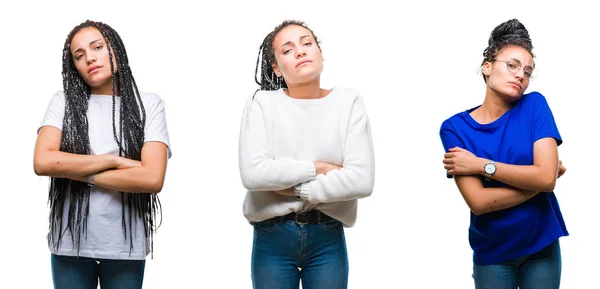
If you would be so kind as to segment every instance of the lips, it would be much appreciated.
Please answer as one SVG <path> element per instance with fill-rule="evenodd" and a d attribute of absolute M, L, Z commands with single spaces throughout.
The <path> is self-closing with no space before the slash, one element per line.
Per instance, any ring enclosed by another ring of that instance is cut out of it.
<path fill-rule="evenodd" d="M 309 60 L 305 60 L 301 61 L 295 66 L 296 68 L 306 63 L 310 63 L 313 61 Z"/>
<path fill-rule="evenodd" d="M 88 74 L 90 74 L 97 71 L 100 68 L 102 68 L 102 66 L 93 66 L 88 69 Z"/>
<path fill-rule="evenodd" d="M 522 85 L 520 83 L 516 82 L 510 82 L 508 83 L 515 87 L 519 89 L 522 89 Z"/>

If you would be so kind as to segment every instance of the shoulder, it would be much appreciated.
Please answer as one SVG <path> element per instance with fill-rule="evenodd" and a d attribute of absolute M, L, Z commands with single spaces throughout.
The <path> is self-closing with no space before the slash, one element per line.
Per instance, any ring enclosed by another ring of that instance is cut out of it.
<path fill-rule="evenodd" d="M 544 110 L 549 109 L 549 105 L 545 96 L 541 93 L 537 91 L 533 91 L 523 95 L 520 100 L 520 105 L 523 107 L 520 109 L 529 111 Z"/>
<path fill-rule="evenodd" d="M 276 91 L 258 90 L 250 94 L 249 100 L 252 101 L 264 102 L 268 102 L 272 101 L 279 96 L 279 91 L 275 90 Z"/>
<path fill-rule="evenodd" d="M 331 93 L 335 93 L 333 94 L 341 99 L 342 99 L 353 102 L 358 101 L 364 102 L 363 98 L 359 91 L 355 90 L 357 89 L 349 88 L 335 87 L 332 91 Z"/>
<path fill-rule="evenodd" d="M 161 97 L 157 94 L 152 92 L 140 91 L 139 90 L 141 101 L 148 105 L 152 105 L 158 103 L 162 103 L 163 101 Z"/>
<path fill-rule="evenodd" d="M 461 111 L 453 115 L 442 122 L 440 129 L 440 131 L 446 130 L 450 130 L 454 131 L 455 127 L 460 125 L 465 122 L 464 114 L 468 112 L 464 111 Z"/>
<path fill-rule="evenodd" d="M 279 92 L 277 91 L 255 90 L 247 96 L 245 105 L 246 109 L 254 108 L 258 108 L 262 109 L 263 107 L 267 106 L 271 103 L 277 102 L 281 98 Z"/>
<path fill-rule="evenodd" d="M 335 87 L 330 93 L 328 97 L 332 98 L 330 104 L 334 104 L 342 109 L 342 108 L 350 106 L 353 112 L 366 112 L 366 108 L 364 99 L 360 93 L 360 92 L 355 89 L 351 88 L 347 88 Z"/>
<path fill-rule="evenodd" d="M 65 95 L 63 90 L 59 90 L 55 92 L 52 97 L 51 100 L 51 101 L 55 102 L 53 101 L 65 102 Z"/>

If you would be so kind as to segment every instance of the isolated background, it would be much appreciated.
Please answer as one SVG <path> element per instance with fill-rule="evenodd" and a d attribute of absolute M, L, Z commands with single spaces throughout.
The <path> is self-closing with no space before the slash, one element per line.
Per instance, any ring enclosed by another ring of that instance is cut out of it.
<path fill-rule="evenodd" d="M 563 265 L 562 288 L 599 288 L 598 211 L 598 116 L 599 18 L 590 5 L 575 0 L 560 5 L 513 1 L 416 1 L 406 2 L 362 1 L 212 1 L 208 4 L 192 4 L 182 1 L 150 1 L 135 3 L 116 1 L 15 1 L 0 7 L 0 80 L 3 91 L 1 122 L 3 162 L 0 171 L 0 205 L 2 265 L 0 288 L 51 288 L 50 257 L 46 242 L 48 209 L 46 204 L 48 179 L 34 175 L 32 161 L 36 132 L 52 94 L 62 89 L 61 53 L 66 36 L 73 27 L 87 19 L 106 22 L 119 32 L 126 46 L 134 75 L 141 90 L 157 93 L 164 99 L 173 153 L 161 198 L 165 222 L 156 235 L 154 259 L 147 262 L 144 288 L 251 288 L 250 271 L 252 228 L 242 216 L 243 189 L 239 176 L 237 155 L 239 127 L 244 100 L 255 90 L 254 73 L 258 48 L 265 35 L 284 19 L 305 20 L 321 40 L 325 60 L 322 87 L 353 87 L 364 96 L 372 127 L 376 161 L 376 182 L 373 196 L 360 201 L 357 225 L 346 232 L 350 263 L 350 288 L 472 288 L 472 253 L 467 240 L 469 211 L 452 180 L 446 179 L 442 163 L 443 149 L 438 132 L 443 119 L 483 102 L 485 85 L 477 71 L 490 32 L 497 24 L 518 17 L 529 30 L 533 41 L 538 78 L 531 83 L 529 91 L 537 90 L 546 95 L 565 143 L 558 150 L 568 172 L 558 182 L 555 190 L 571 236 L 561 239 Z"/>

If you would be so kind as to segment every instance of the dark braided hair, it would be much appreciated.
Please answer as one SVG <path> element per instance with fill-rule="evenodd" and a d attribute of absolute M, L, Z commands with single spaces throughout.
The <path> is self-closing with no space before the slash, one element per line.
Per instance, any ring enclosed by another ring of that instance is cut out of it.
<path fill-rule="evenodd" d="M 485 62 L 489 62 L 493 61 L 502 49 L 507 46 L 519 46 L 525 49 L 534 57 L 534 55 L 532 51 L 533 47 L 528 31 L 522 23 L 516 19 L 511 19 L 495 27 L 491 33 L 488 42 L 488 46 L 483 53 L 484 58 L 482 62 L 482 67 Z M 486 76 L 484 74 L 483 79 L 487 82 Z"/>
<path fill-rule="evenodd" d="M 144 128 L 146 120 L 145 110 L 135 81 L 129 66 L 128 59 L 124 44 L 116 31 L 106 24 L 89 20 L 75 27 L 69 34 L 64 45 L 62 57 L 62 68 L 63 86 L 65 98 L 65 110 L 60 150 L 66 152 L 78 154 L 90 154 L 90 148 L 87 113 L 91 88 L 82 78 L 74 65 L 71 49 L 71 41 L 75 34 L 84 28 L 93 27 L 97 29 L 105 39 L 111 70 L 113 111 L 112 110 L 114 140 L 119 146 L 119 156 L 141 161 L 141 151 L 144 141 Z M 89 211 L 90 186 L 86 183 L 64 178 L 52 177 L 50 181 L 49 197 L 50 213 L 50 235 L 49 242 L 53 243 L 58 248 L 65 231 L 62 231 L 63 223 L 63 212 L 66 196 L 71 195 L 66 228 L 71 234 L 72 242 L 78 253 L 81 236 L 86 234 L 87 218 Z M 132 225 L 134 216 L 143 219 L 145 236 L 151 239 L 151 251 L 153 251 L 153 234 L 160 224 L 156 225 L 157 213 L 161 214 L 162 209 L 157 194 L 153 193 L 133 193 L 121 192 L 122 206 L 122 225 L 125 239 L 129 238 L 130 244 L 130 254 L 133 247 Z M 118 128 L 115 122 L 116 106 L 116 96 L 120 96 L 120 104 Z M 130 219 L 125 218 L 126 203 Z M 113 58 L 115 59 L 116 67 L 114 67 Z"/>
<path fill-rule="evenodd" d="M 303 22 L 295 20 L 286 20 L 274 28 L 274 30 L 267 35 L 260 46 L 255 71 L 255 82 L 259 85 L 261 90 L 276 90 L 280 88 L 287 88 L 288 86 L 282 77 L 278 77 L 273 70 L 272 65 L 277 63 L 276 62 L 273 46 L 273 42 L 277 34 L 284 28 L 290 25 L 295 25 L 303 27 L 310 31 L 318 47 L 320 48 L 320 43 L 312 30 Z M 258 77 L 259 63 L 261 68 L 260 81 L 259 81 Z"/>

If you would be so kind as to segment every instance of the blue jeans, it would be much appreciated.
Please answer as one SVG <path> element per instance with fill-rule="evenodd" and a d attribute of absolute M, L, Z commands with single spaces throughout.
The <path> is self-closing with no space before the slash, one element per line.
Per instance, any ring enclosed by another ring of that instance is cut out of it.
<path fill-rule="evenodd" d="M 524 257 L 498 264 L 484 266 L 478 265 L 474 265 L 474 270 L 473 277 L 475 281 L 475 289 L 482 289 L 558 289 L 560 284 L 561 272 L 561 254 L 559 242 L 558 240 L 540 251 Z"/>
<path fill-rule="evenodd" d="M 254 224 L 254 237 L 251 264 L 251 270 L 253 289 L 298 289 L 300 280 L 304 289 L 326 288 L 331 289 L 347 289 L 349 266 L 344 231 L 341 222 L 333 220 L 311 225 L 302 225 L 292 221 L 276 222 L 269 220 Z"/>
<path fill-rule="evenodd" d="M 119 260 L 97 259 L 82 257 L 74 257 L 51 254 L 51 258 L 52 276 L 55 289 L 69 289 L 73 288 L 82 289 L 96 289 L 99 281 L 101 289 L 137 289 L 142 287 L 145 264 L 145 260 Z"/>

